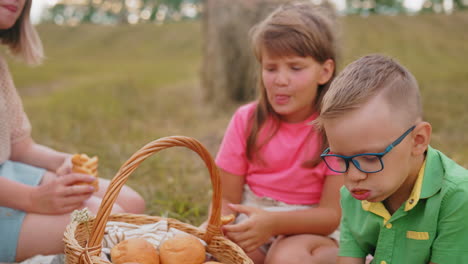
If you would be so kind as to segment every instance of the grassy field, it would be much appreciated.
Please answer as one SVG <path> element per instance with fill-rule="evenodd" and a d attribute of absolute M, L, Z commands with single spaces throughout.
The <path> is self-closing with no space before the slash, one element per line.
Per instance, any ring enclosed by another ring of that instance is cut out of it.
<path fill-rule="evenodd" d="M 202 89 L 199 82 L 202 36 L 199 22 L 185 22 L 161 26 L 147 25 L 113 27 L 89 25 L 72 28 L 44 25 L 38 26 L 48 57 L 43 66 L 33 69 L 11 60 L 10 66 L 33 126 L 33 135 L 36 141 L 67 152 L 83 152 L 100 157 L 100 175 L 110 179 L 127 158 L 143 145 L 157 138 L 173 135 L 183 135 L 198 138 L 214 156 L 235 106 L 218 109 L 202 100 Z M 395 57 L 410 69 L 420 82 L 426 118 L 434 125 L 433 146 L 440 149 L 468 168 L 468 66 L 468 12 L 450 16 L 438 15 L 380 17 L 342 17 L 342 59 L 340 67 L 365 54 L 379 52 Z M 204 219 L 211 196 L 208 174 L 203 164 L 195 154 L 183 148 L 173 148 L 158 153 L 143 163 L 129 179 L 128 184 L 143 194 L 148 204 L 147 214 L 166 215 L 197 225 Z"/>

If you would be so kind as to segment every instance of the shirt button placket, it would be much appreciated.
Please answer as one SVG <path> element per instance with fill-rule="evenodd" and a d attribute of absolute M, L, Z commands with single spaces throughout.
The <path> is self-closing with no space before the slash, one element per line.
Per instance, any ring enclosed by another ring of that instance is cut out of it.
<path fill-rule="evenodd" d="M 376 264 L 388 264 L 392 263 L 393 255 L 393 250 L 395 239 L 395 235 L 394 224 L 393 224 L 389 222 L 383 224 L 381 228 L 379 240 L 379 244 L 380 244 L 376 249 L 375 256 L 377 259 L 373 262 L 376 262 Z"/>

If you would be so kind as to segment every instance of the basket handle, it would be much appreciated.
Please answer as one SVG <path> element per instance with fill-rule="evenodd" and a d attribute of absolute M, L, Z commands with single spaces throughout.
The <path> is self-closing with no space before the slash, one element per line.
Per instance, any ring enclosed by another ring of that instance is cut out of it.
<path fill-rule="evenodd" d="M 100 246 L 104 236 L 105 228 L 107 222 L 113 206 L 121 189 L 124 185 L 130 175 L 146 158 L 159 151 L 167 148 L 179 146 L 186 147 L 197 153 L 203 160 L 209 171 L 213 190 L 211 208 L 211 214 L 208 223 L 207 232 L 206 230 L 204 240 L 209 244 L 213 236 L 222 234 L 220 229 L 221 225 L 221 188 L 219 172 L 217 166 L 206 148 L 197 140 L 189 137 L 181 136 L 171 136 L 158 139 L 147 144 L 131 156 L 121 167 L 112 180 L 103 198 L 95 220 L 88 245 L 88 247 L 93 247 Z"/>

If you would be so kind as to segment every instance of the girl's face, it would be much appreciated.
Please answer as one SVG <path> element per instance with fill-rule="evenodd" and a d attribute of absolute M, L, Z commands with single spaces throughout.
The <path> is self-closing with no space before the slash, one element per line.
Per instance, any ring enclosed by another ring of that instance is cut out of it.
<path fill-rule="evenodd" d="M 325 63 L 321 64 L 311 57 L 303 57 L 295 55 L 287 56 L 272 56 L 265 51 L 262 55 L 262 77 L 264 86 L 266 89 L 267 98 L 274 110 L 284 122 L 295 123 L 300 122 L 308 118 L 314 111 L 314 105 L 317 95 L 318 85 L 324 84 L 331 78 L 334 68 L 334 64 L 332 60 L 327 60 Z"/>
<path fill-rule="evenodd" d="M 10 28 L 14 25 L 21 14 L 22 11 L 26 0 L 0 0 L 0 29 L 5 30 Z"/>

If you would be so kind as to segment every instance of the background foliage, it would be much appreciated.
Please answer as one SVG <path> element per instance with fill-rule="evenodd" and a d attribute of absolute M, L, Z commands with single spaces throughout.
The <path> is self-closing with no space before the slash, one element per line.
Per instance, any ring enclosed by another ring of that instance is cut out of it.
<path fill-rule="evenodd" d="M 70 153 L 83 152 L 100 157 L 99 173 L 102 177 L 111 178 L 122 164 L 139 148 L 153 139 L 173 135 L 183 135 L 197 138 L 215 155 L 226 126 L 237 104 L 218 106 L 203 100 L 200 78 L 202 51 L 201 23 L 195 20 L 158 26 L 147 24 L 113 27 L 87 24 L 74 27 L 64 27 L 48 24 L 38 26 L 48 57 L 42 67 L 30 68 L 10 59 L 11 69 L 33 126 L 33 135 L 36 141 Z M 468 13 L 461 12 L 449 16 L 432 14 L 416 16 L 372 16 L 365 18 L 354 16 L 340 18 L 342 29 L 342 53 L 339 68 L 365 54 L 379 52 L 394 57 L 409 68 L 419 80 L 424 101 L 425 118 L 434 126 L 432 145 L 468 168 L 468 76 L 466 66 L 468 59 Z M 148 204 L 147 213 L 153 215 L 168 215 L 193 224 L 199 224 L 206 216 L 210 195 L 209 177 L 201 160 L 183 147 L 161 151 L 142 164 L 130 178 L 128 184 L 143 194 Z"/>

